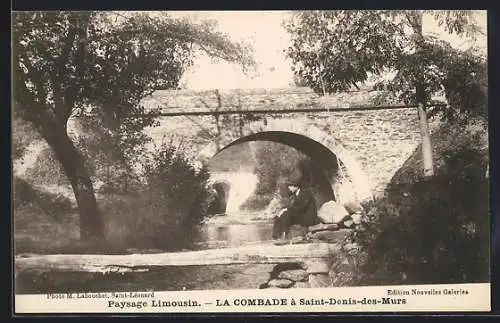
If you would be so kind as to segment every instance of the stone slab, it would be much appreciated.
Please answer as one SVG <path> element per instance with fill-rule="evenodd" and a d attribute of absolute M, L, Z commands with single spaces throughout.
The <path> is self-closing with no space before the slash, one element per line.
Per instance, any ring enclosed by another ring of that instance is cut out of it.
<path fill-rule="evenodd" d="M 270 287 L 286 288 L 290 288 L 294 283 L 293 281 L 286 279 L 272 279 L 266 284 Z"/>
<path fill-rule="evenodd" d="M 304 270 L 300 269 L 296 269 L 294 270 L 289 270 L 280 272 L 277 276 L 277 278 L 282 279 L 288 279 L 296 282 L 299 281 L 303 281 L 307 280 L 308 276 L 308 272 Z"/>
<path fill-rule="evenodd" d="M 328 274 L 312 274 L 310 275 L 309 276 L 309 283 L 311 288 L 329 287 L 333 285 L 331 279 Z"/>

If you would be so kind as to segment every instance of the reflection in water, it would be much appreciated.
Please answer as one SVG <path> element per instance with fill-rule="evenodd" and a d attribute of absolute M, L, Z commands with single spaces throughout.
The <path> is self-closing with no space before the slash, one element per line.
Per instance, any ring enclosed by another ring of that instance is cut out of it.
<path fill-rule="evenodd" d="M 209 248 L 222 247 L 220 246 L 229 247 L 235 247 L 250 243 L 257 243 L 255 242 L 270 240 L 272 236 L 272 224 L 267 222 L 256 222 L 258 223 L 242 224 L 214 224 L 208 223 L 202 228 L 199 239 L 200 243 L 202 243 L 204 247 Z"/>

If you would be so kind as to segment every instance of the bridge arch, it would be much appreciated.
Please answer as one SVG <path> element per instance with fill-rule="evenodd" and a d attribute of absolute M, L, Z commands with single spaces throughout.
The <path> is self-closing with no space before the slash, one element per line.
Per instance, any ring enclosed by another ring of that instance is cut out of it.
<path fill-rule="evenodd" d="M 198 159 L 206 162 L 228 148 L 238 144 L 256 141 L 268 141 L 280 143 L 294 148 L 303 153 L 314 161 L 321 165 L 334 192 L 340 202 L 365 201 L 372 198 L 372 190 L 367 176 L 356 157 L 330 134 L 312 125 L 308 124 L 306 120 L 302 121 L 281 119 L 275 119 L 265 124 L 259 121 L 249 125 L 249 131 L 241 138 L 222 138 L 219 143 L 220 150 L 216 142 L 211 142 L 199 152 Z M 348 178 L 351 186 L 347 195 L 345 189 L 338 183 L 339 174 Z"/>

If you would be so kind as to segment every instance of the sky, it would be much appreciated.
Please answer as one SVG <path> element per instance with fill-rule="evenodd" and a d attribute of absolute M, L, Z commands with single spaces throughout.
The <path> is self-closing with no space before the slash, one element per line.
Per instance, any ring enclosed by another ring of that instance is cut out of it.
<path fill-rule="evenodd" d="M 245 74 L 238 66 L 224 62 L 216 62 L 204 55 L 199 55 L 195 61 L 194 65 L 185 75 L 182 81 L 186 88 L 195 90 L 210 89 L 257 88 L 285 88 L 293 85 L 293 73 L 291 69 L 291 62 L 287 60 L 283 51 L 289 46 L 290 39 L 281 22 L 290 13 L 283 11 L 193 11 L 187 12 L 177 11 L 168 13 L 175 17 L 189 17 L 194 20 L 212 19 L 218 22 L 218 30 L 229 35 L 234 40 L 252 42 L 254 47 L 257 66 L 256 72 Z M 454 35 L 450 36 L 437 26 L 432 19 L 427 19 L 424 15 L 423 28 L 425 33 L 433 33 L 446 40 L 456 47 L 465 48 L 472 44 Z M 486 32 L 486 11 L 476 11 L 477 24 Z M 482 38 L 479 45 L 486 50 L 486 38 Z"/>

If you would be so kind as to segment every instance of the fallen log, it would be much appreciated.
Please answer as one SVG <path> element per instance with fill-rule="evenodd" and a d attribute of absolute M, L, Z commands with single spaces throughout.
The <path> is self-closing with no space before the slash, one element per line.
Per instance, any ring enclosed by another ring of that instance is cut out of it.
<path fill-rule="evenodd" d="M 312 260 L 330 259 L 341 248 L 337 244 L 314 242 L 314 243 L 282 245 L 265 244 L 245 246 L 232 248 L 214 249 L 166 253 L 147 254 L 111 255 L 85 254 L 27 255 L 17 255 L 14 261 L 16 274 L 28 271 L 42 272 L 51 271 L 94 272 L 112 272 L 147 271 L 149 267 L 180 266 L 223 265 L 248 264 L 305 263 Z"/>

